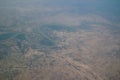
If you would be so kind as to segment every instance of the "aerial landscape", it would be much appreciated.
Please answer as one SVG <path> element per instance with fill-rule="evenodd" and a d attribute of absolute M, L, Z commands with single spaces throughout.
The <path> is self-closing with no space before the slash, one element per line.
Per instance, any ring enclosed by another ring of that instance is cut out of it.
<path fill-rule="evenodd" d="M 120 0 L 0 0 L 0 80 L 120 80 Z"/>

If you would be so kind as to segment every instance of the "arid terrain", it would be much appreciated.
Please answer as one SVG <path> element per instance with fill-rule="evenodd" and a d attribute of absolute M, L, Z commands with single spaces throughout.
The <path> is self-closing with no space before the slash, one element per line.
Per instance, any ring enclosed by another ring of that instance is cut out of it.
<path fill-rule="evenodd" d="M 118 8 L 119 1 L 114 2 L 110 0 L 112 2 L 106 1 L 108 0 L 102 1 L 98 1 L 94 0 L 91 2 L 87 0 L 87 2 L 82 0 L 78 1 L 77 0 L 73 1 L 72 0 L 68 1 L 50 0 L 42 1 L 44 0 L 34 0 L 36 1 L 28 0 L 14 0 L 10 1 L 6 0 L 7 1 L 0 1 L 0 80 L 120 80 L 120 14 L 119 16 L 120 10 L 116 8 Z M 104 10 L 103 8 L 104 5 Z"/>

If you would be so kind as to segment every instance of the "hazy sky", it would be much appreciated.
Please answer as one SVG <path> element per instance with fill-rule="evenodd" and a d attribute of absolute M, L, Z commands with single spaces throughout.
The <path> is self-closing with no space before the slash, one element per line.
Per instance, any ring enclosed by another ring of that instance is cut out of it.
<path fill-rule="evenodd" d="M 96 15 L 102 16 L 109 19 L 110 20 L 114 21 L 115 23 L 119 23 L 120 17 L 120 1 L 118 0 L 86 0 L 1 0 L 0 3 L 0 23 L 6 22 L 10 22 L 11 19 L 17 19 L 18 21 L 28 19 L 33 19 L 31 20 L 36 21 L 38 18 L 42 18 L 39 20 L 43 22 L 46 17 L 57 16 L 57 15 L 60 16 L 55 18 L 64 17 L 65 15 L 65 18 L 70 20 L 71 19 L 67 17 L 74 17 L 73 19 L 79 16 L 93 14 L 91 15 Z M 69 22 L 73 22 L 77 23 L 76 21 L 71 21 Z M 80 19 L 75 19 L 78 20 Z M 36 20 L 34 20 L 35 18 Z"/>

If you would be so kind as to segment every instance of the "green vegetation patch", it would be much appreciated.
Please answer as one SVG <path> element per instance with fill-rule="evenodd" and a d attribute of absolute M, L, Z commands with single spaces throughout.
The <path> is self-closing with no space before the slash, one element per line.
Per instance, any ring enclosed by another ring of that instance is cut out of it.
<path fill-rule="evenodd" d="M 46 38 L 43 38 L 40 42 L 40 44 L 48 46 L 54 46 L 56 44 L 54 42 Z"/>
<path fill-rule="evenodd" d="M 13 37 L 18 33 L 14 32 L 10 32 L 8 33 L 0 34 L 0 41 L 9 39 Z"/>
<path fill-rule="evenodd" d="M 16 37 L 17 39 L 24 40 L 26 39 L 26 37 L 24 33 L 20 33 L 22 34 L 18 34 Z"/>

